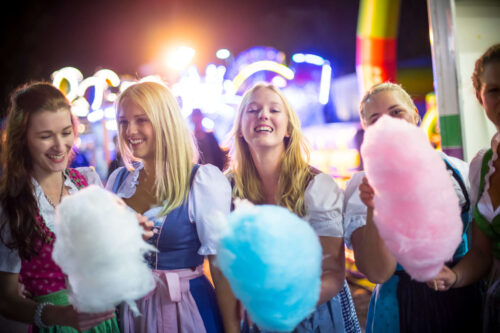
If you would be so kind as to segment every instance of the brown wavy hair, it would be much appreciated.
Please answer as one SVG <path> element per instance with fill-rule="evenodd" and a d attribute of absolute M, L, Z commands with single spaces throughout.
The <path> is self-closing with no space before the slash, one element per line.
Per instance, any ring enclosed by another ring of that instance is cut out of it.
<path fill-rule="evenodd" d="M 9 224 L 11 237 L 10 241 L 4 238 L 0 239 L 7 247 L 17 250 L 21 258 L 28 259 L 33 255 L 37 254 L 39 249 L 35 248 L 33 239 L 37 232 L 45 239 L 45 235 L 38 230 L 36 219 L 38 212 L 38 207 L 34 192 L 31 173 L 34 167 L 27 143 L 27 132 L 32 115 L 41 111 L 57 111 L 61 109 L 67 109 L 70 113 L 71 105 L 62 92 L 51 84 L 46 82 L 34 82 L 22 86 L 14 90 L 11 95 L 1 155 L 2 176 L 0 180 L 0 201 L 2 212 L 0 219 L 0 235 L 5 235 L 3 232 L 7 224 Z M 72 116 L 72 123 L 75 124 Z"/>
<path fill-rule="evenodd" d="M 471 77 L 474 88 L 477 94 L 480 92 L 482 83 L 482 76 L 485 66 L 493 62 L 500 62 L 500 43 L 493 45 L 486 50 L 485 53 L 478 58 L 475 63 L 474 71 Z"/>

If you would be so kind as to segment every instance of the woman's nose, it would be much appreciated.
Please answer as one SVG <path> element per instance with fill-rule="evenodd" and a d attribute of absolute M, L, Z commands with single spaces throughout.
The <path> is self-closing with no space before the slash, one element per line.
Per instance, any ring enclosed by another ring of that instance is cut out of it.
<path fill-rule="evenodd" d="M 128 135 L 135 134 L 137 129 L 137 126 L 133 123 L 135 122 L 129 122 L 126 129 L 126 134 Z"/>
<path fill-rule="evenodd" d="M 259 113 L 259 119 L 268 119 L 269 117 L 269 112 L 266 108 L 262 108 L 262 109 Z"/>

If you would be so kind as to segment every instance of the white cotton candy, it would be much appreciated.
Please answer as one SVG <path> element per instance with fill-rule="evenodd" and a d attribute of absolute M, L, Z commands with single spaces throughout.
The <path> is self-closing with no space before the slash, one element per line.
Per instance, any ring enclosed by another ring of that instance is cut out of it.
<path fill-rule="evenodd" d="M 463 226 L 461 221 L 459 201 L 449 174 L 441 157 L 431 146 L 424 132 L 419 128 L 402 120 L 384 116 L 366 130 L 363 144 L 361 148 L 367 178 L 375 193 L 374 202 L 375 206 L 374 221 L 388 249 L 405 269 L 411 277 L 418 281 L 424 281 L 434 278 L 445 263 L 451 259 L 461 240 Z"/>
<path fill-rule="evenodd" d="M 54 245 L 53 258 L 67 276 L 68 282 L 68 298 L 71 304 L 80 312 L 96 313 L 109 310 L 124 301 L 137 310 L 134 301 L 146 295 L 156 286 L 153 276 L 144 259 L 144 253 L 155 249 L 142 239 L 143 228 L 138 224 L 136 213 L 120 202 L 117 196 L 95 185 L 91 185 L 75 194 L 64 198 L 56 211 L 55 231 L 56 239 Z"/>

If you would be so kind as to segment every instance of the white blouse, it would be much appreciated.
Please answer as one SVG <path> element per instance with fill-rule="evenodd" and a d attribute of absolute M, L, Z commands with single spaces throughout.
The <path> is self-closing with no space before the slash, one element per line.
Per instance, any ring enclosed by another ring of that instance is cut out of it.
<path fill-rule="evenodd" d="M 306 214 L 303 219 L 308 221 L 318 236 L 343 237 L 342 212 L 343 199 L 344 195 L 341 189 L 330 175 L 321 172 L 312 179 L 306 188 L 304 197 Z"/>
<path fill-rule="evenodd" d="M 221 227 L 220 223 L 224 223 L 224 219 L 229 215 L 231 203 L 231 190 L 229 182 L 218 168 L 210 164 L 200 165 L 195 175 L 188 200 L 188 212 L 191 223 L 196 223 L 197 231 L 201 244 L 198 254 L 203 255 L 212 255 L 216 254 L 216 247 L 217 241 Z M 117 195 L 122 198 L 131 198 L 135 193 L 140 171 L 144 168 L 141 162 L 134 164 L 135 170 L 129 173 L 118 189 Z M 121 168 L 119 168 L 110 175 L 105 188 L 111 191 L 115 182 L 117 176 Z M 161 207 L 154 207 L 143 214 L 148 217 L 155 215 L 161 211 Z"/>
<path fill-rule="evenodd" d="M 343 192 L 331 176 L 325 173 L 321 173 L 314 176 L 307 186 L 304 195 L 304 201 L 306 213 L 303 219 L 308 222 L 318 236 L 339 237 L 343 237 L 342 212 L 343 196 Z M 226 176 L 231 180 L 232 174 L 230 173 Z"/>
<path fill-rule="evenodd" d="M 35 196 L 40 214 L 49 230 L 54 231 L 55 215 L 55 209 L 48 201 L 41 187 L 34 177 L 32 179 Z M 21 266 L 21 260 L 18 254 L 17 250 L 12 250 L 6 247 L 4 243 L 0 241 L 0 271 L 15 273 L 19 273 Z M 81 167 L 76 169 L 87 181 L 89 185 L 93 184 L 102 187 L 102 183 L 98 175 L 93 167 Z M 71 180 L 66 171 L 64 174 L 64 184 L 68 191 L 69 195 L 73 194 L 79 190 Z M 2 239 L 6 240 L 7 243 L 11 241 L 12 237 L 10 233 L 10 226 L 7 224 L 2 233 Z M 2 209 L 0 206 L 0 214 L 2 214 Z"/>
<path fill-rule="evenodd" d="M 495 171 L 494 163 L 498 158 L 498 154 L 497 152 L 500 141 L 500 134 L 496 132 L 491 141 L 492 157 L 488 164 L 488 171 L 485 177 L 485 183 L 483 192 L 478 202 L 478 194 L 481 178 L 481 170 L 483 158 L 488 149 L 483 149 L 479 151 L 470 163 L 469 178 L 471 185 L 470 196 L 471 194 L 471 205 L 472 203 L 474 208 L 477 202 L 477 207 L 480 213 L 490 222 L 492 221 L 494 217 L 500 214 L 500 205 L 495 210 L 488 192 L 490 185 L 490 177 Z"/>
<path fill-rule="evenodd" d="M 347 247 L 352 249 L 351 237 L 353 232 L 366 224 L 366 219 L 367 207 L 364 205 L 359 196 L 359 187 L 366 172 L 362 171 L 353 175 L 346 185 L 344 201 L 344 218 L 343 222 L 344 228 L 344 240 Z M 459 172 L 469 194 L 470 199 L 472 200 L 469 182 L 467 177 L 468 173 L 468 164 L 460 159 L 449 156 L 441 152 L 438 152 L 441 156 L 449 162 L 451 166 Z M 454 177 L 452 177 L 452 170 L 447 170 L 452 178 L 454 189 L 459 199 L 460 206 L 463 206 L 466 202 L 465 196 L 463 194 L 459 184 Z"/>

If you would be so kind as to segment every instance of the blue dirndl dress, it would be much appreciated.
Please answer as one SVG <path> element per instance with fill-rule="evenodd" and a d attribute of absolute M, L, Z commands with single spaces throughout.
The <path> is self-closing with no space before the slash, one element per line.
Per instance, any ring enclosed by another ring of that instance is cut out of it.
<path fill-rule="evenodd" d="M 146 259 L 150 267 L 155 271 L 173 271 L 190 269 L 194 272 L 196 268 L 202 266 L 205 257 L 196 253 L 201 245 L 196 228 L 196 224 L 191 222 L 189 218 L 189 212 L 188 197 L 183 204 L 173 210 L 165 217 L 157 217 L 157 213 L 161 210 L 161 207 L 153 208 L 142 214 L 154 222 L 156 231 L 155 236 L 147 240 L 159 250 L 146 254 Z M 207 332 L 212 333 L 224 332 L 222 320 L 216 298 L 215 291 L 211 283 L 205 275 L 201 275 L 189 280 L 189 291 L 193 298 Z M 120 186 L 127 176 L 128 172 L 124 167 L 118 174 L 112 188 L 113 192 L 117 193 Z M 134 319 L 136 321 L 144 321 L 139 324 L 135 323 L 131 331 L 137 330 L 144 331 L 148 315 L 142 312 L 142 316 Z M 195 165 L 192 170 L 190 183 L 192 184 L 199 165 Z M 156 312 L 155 306 L 150 304 L 149 309 Z M 194 332 L 202 332 L 203 328 L 195 328 Z M 123 328 L 123 316 L 120 316 L 121 320 L 120 324 Z M 158 327 L 158 330 L 164 331 L 166 330 Z M 168 278 L 164 282 L 168 283 Z M 147 328 L 152 331 L 150 327 Z"/>

